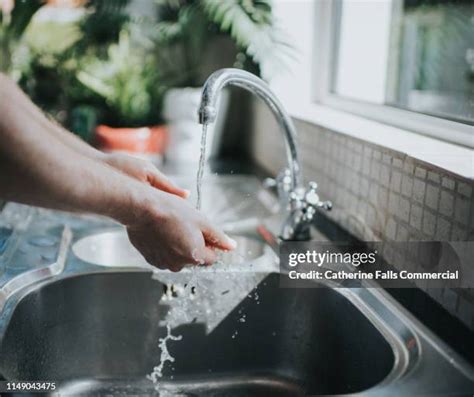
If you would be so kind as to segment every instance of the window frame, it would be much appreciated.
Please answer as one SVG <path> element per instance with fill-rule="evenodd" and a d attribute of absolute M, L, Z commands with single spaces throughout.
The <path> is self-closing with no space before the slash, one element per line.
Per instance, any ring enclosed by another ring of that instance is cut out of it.
<path fill-rule="evenodd" d="M 386 104 L 375 104 L 343 97 L 331 91 L 336 74 L 336 68 L 340 19 L 340 10 L 343 0 L 320 0 L 315 6 L 313 54 L 318 54 L 319 60 L 313 59 L 312 99 L 314 103 L 353 114 L 391 126 L 434 138 L 457 145 L 461 145 L 470 148 L 474 148 L 474 126 L 460 122 L 409 110 L 399 108 Z M 399 12 L 403 4 L 403 0 L 392 0 L 394 12 Z M 390 40 L 393 40 L 393 30 L 392 28 Z"/>

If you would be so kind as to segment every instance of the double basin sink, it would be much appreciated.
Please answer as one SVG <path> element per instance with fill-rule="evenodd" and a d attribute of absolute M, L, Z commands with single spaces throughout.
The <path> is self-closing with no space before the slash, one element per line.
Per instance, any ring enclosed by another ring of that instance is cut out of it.
<path fill-rule="evenodd" d="M 334 395 L 381 396 L 408 395 L 469 395 L 474 389 L 473 369 L 412 317 L 381 289 L 339 288 L 308 282 L 307 288 L 281 288 L 274 254 L 256 234 L 242 230 L 235 234 L 239 240 L 239 249 L 215 268 L 172 274 L 161 271 L 153 273 L 125 238 L 124 231 L 116 227 L 88 229 L 86 220 L 77 228 L 64 270 L 60 275 L 39 281 L 12 295 L 0 314 L 0 375 L 7 380 L 36 380 L 57 381 L 59 395 L 88 396 L 127 395 L 140 396 L 275 396 Z M 184 299 L 192 317 L 174 323 L 171 332 L 181 340 L 169 340 L 166 345 L 175 362 L 166 362 L 159 383 L 154 383 L 147 377 L 159 363 L 162 350 L 158 342 L 167 335 L 166 318 L 183 304 Z"/>

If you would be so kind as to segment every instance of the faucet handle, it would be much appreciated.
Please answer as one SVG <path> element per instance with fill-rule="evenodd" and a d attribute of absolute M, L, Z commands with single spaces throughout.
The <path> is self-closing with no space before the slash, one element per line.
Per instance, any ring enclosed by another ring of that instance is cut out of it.
<path fill-rule="evenodd" d="M 317 183 L 315 182 L 309 182 L 308 187 L 308 188 L 305 193 L 304 197 L 307 204 L 317 206 L 320 201 L 319 196 L 316 191 L 318 187 Z"/>
<path fill-rule="evenodd" d="M 321 201 L 317 192 L 318 185 L 314 182 L 310 182 L 306 190 L 304 187 L 298 188 L 294 191 L 290 191 L 288 195 L 288 204 L 289 214 L 285 222 L 282 227 L 281 236 L 282 240 L 291 241 L 295 240 L 306 241 L 311 239 L 311 224 L 317 212 L 317 208 L 323 208 L 329 211 L 332 207 L 332 203 L 329 201 Z"/>
<path fill-rule="evenodd" d="M 332 202 L 330 201 L 321 201 L 316 191 L 318 187 L 317 183 L 315 182 L 309 182 L 308 187 L 306 191 L 304 196 L 304 200 L 307 206 L 309 207 L 318 208 L 322 208 L 326 210 L 331 210 L 332 208 Z"/>

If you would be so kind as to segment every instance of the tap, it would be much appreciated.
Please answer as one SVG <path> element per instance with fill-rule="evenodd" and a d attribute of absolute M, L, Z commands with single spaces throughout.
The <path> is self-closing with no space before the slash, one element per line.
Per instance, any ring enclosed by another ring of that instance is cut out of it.
<path fill-rule="evenodd" d="M 332 203 L 329 201 L 321 201 L 316 191 L 317 189 L 317 182 L 309 182 L 309 185 L 306 191 L 302 192 L 300 191 L 289 193 L 289 209 L 288 214 L 282 226 L 280 236 L 283 240 L 290 241 L 306 241 L 310 239 L 310 226 L 319 207 L 328 211 L 332 209 Z"/>
<path fill-rule="evenodd" d="M 286 140 L 286 150 L 291 178 L 291 186 L 292 190 L 297 189 L 301 184 L 302 177 L 299 164 L 299 159 L 296 141 L 296 130 L 292 121 L 280 102 L 265 82 L 256 76 L 248 72 L 242 70 L 231 68 L 226 68 L 217 71 L 210 75 L 204 85 L 199 112 L 199 122 L 204 125 L 212 123 L 215 121 L 217 114 L 217 105 L 220 93 L 222 89 L 229 85 L 240 87 L 247 90 L 261 98 L 269 107 L 275 116 L 280 127 L 284 132 Z"/>
<path fill-rule="evenodd" d="M 331 209 L 331 202 L 321 202 L 316 192 L 317 184 L 311 181 L 307 190 L 305 190 L 302 183 L 303 179 L 298 152 L 296 130 L 292 120 L 277 97 L 263 80 L 248 72 L 232 68 L 225 68 L 217 71 L 210 75 L 204 84 L 199 111 L 199 122 L 204 125 L 213 124 L 217 115 L 217 106 L 220 93 L 227 86 L 236 86 L 251 92 L 263 100 L 273 113 L 283 134 L 285 139 L 288 168 L 282 171 L 276 181 L 277 188 L 282 208 L 288 212 L 280 231 L 280 239 L 287 241 L 296 240 L 310 240 L 310 225 L 317 208 Z"/>

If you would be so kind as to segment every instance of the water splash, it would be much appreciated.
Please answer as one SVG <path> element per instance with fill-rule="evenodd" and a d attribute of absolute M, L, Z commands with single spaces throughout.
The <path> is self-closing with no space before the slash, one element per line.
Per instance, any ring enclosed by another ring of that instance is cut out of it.
<path fill-rule="evenodd" d="M 210 301 L 213 295 L 203 299 L 202 291 L 200 293 L 199 306 L 194 303 L 199 271 L 198 266 L 192 266 L 189 280 L 182 285 L 172 284 L 167 287 L 163 300 L 173 301 L 170 310 L 163 321 L 166 323 L 167 335 L 159 340 L 159 346 L 161 350 L 160 362 L 147 377 L 153 382 L 161 397 L 169 396 L 160 394 L 167 391 L 160 382 L 163 376 L 163 371 L 167 362 L 172 363 L 176 360 L 170 355 L 167 345 L 168 341 L 182 341 L 182 335 L 177 336 L 171 335 L 171 326 L 177 326 L 181 324 L 190 324 L 198 318 L 209 317 L 216 313 Z M 202 203 L 202 186 L 205 168 L 206 154 L 207 126 L 203 125 L 200 156 L 196 179 L 196 209 L 201 211 Z M 247 259 L 245 254 L 235 252 L 231 253 L 218 251 L 218 259 L 214 265 L 224 265 L 228 263 L 243 264 Z M 232 220 L 232 213 L 241 212 L 251 208 L 251 203 L 245 199 L 232 211 L 228 210 L 229 206 L 227 200 L 224 206 L 217 211 L 215 205 L 212 209 L 222 218 Z M 247 315 L 240 309 L 238 323 L 244 325 L 247 321 Z M 202 265 L 203 261 L 195 249 L 192 254 L 195 261 Z M 236 339 L 239 334 L 237 329 L 231 335 L 231 339 Z M 226 275 L 226 280 L 235 279 L 235 274 L 231 273 L 231 277 Z M 204 285 L 199 285 L 200 290 L 207 290 Z M 250 257 L 253 251 L 249 250 L 246 254 Z M 228 292 L 223 291 L 222 296 Z"/>
<path fill-rule="evenodd" d="M 182 339 L 182 335 L 178 335 L 176 336 L 171 334 L 171 326 L 167 323 L 167 335 L 163 338 L 159 338 L 159 347 L 161 351 L 160 361 L 159 365 L 154 367 L 152 373 L 146 376 L 155 384 L 156 389 L 159 385 L 159 379 L 163 377 L 163 373 L 164 367 L 167 362 L 173 363 L 175 360 L 169 352 L 167 342 L 170 341 L 179 341 Z"/>

